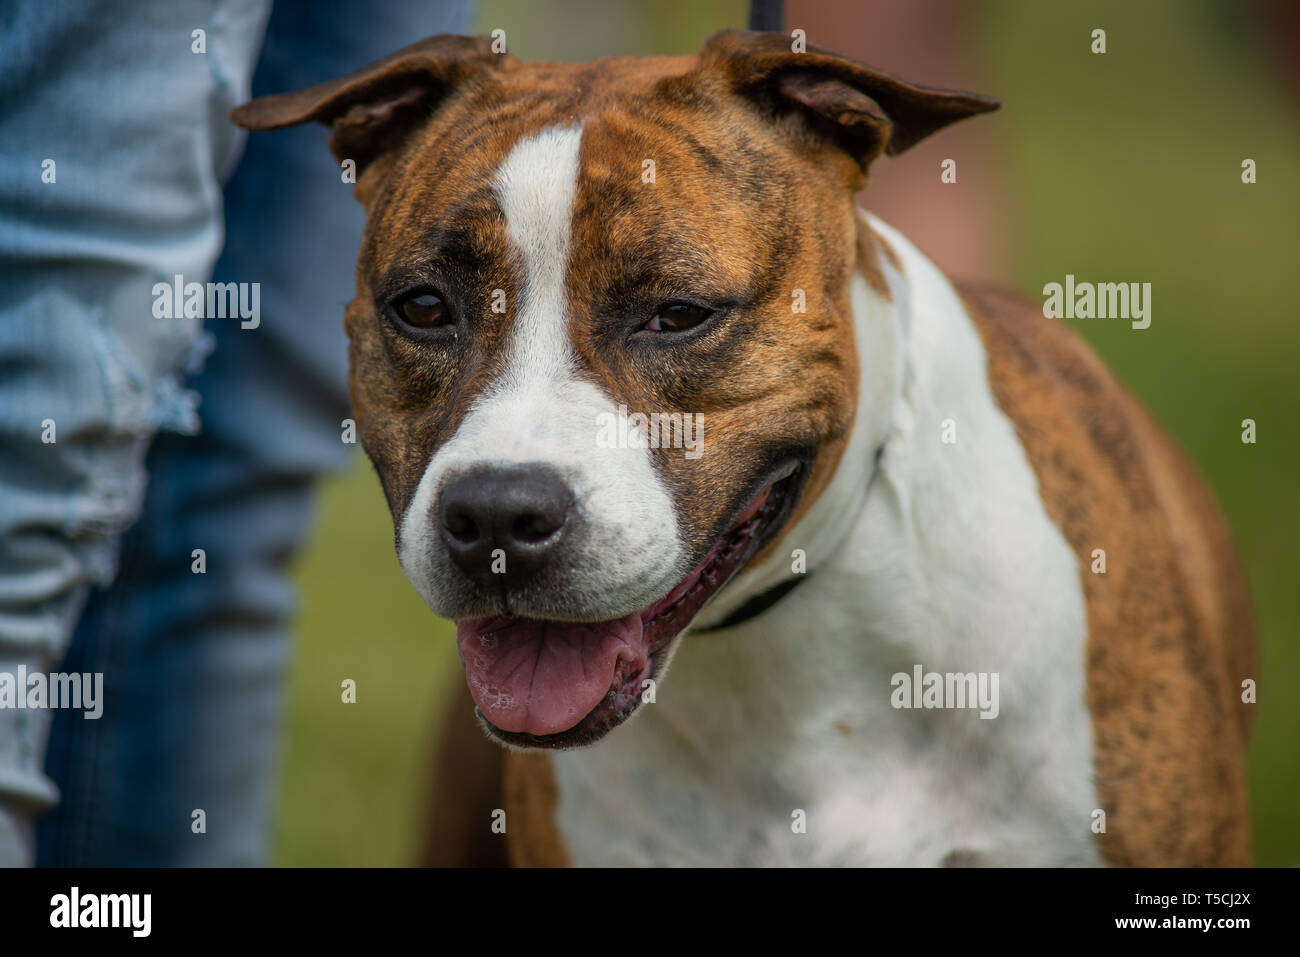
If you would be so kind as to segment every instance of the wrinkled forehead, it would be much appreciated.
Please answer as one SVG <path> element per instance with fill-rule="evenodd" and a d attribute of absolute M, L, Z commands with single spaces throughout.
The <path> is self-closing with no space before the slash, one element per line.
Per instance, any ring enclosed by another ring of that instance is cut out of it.
<path fill-rule="evenodd" d="M 535 64 L 486 81 L 457 97 L 415 136 L 399 158 L 371 212 L 362 266 L 371 274 L 430 256 L 455 262 L 468 269 L 518 258 L 527 239 L 511 222 L 565 220 L 568 252 L 585 251 L 607 264 L 624 259 L 618 270 L 625 281 L 636 282 L 637 263 L 654 262 L 671 273 L 675 263 L 683 282 L 704 282 L 711 265 L 736 267 L 736 252 L 763 235 L 778 247 L 791 232 L 792 178 L 798 177 L 778 136 L 739 102 L 692 70 L 695 58 L 611 59 L 583 65 Z"/>

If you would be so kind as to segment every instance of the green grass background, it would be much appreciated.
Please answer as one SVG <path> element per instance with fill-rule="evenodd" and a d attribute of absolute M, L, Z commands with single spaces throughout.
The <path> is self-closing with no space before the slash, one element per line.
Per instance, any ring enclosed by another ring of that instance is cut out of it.
<path fill-rule="evenodd" d="M 1162 0 L 1069 4 L 995 0 L 984 4 L 968 43 L 1004 108 L 995 118 L 1005 158 L 1013 272 L 1005 278 L 1032 295 L 1069 272 L 1081 279 L 1150 281 L 1153 285 L 1153 326 L 1137 333 L 1121 322 L 1074 323 L 1200 463 L 1229 515 L 1254 591 L 1262 644 L 1259 712 L 1249 765 L 1257 864 L 1300 865 L 1300 673 L 1296 487 L 1298 394 L 1297 225 L 1300 221 L 1300 107 L 1274 80 L 1258 30 L 1244 23 L 1237 3 Z M 276 861 L 286 865 L 383 865 L 413 862 L 438 703 L 459 670 L 449 625 L 431 616 L 401 574 L 393 551 L 392 524 L 369 464 L 359 459 L 350 473 L 325 484 L 316 535 L 296 569 L 302 592 L 276 833 Z M 504 27 L 513 52 L 526 59 L 582 60 L 605 54 L 689 53 L 713 29 L 744 24 L 745 3 L 681 0 L 652 4 L 489 0 L 481 5 L 480 32 Z M 1095 26 L 1108 30 L 1108 53 L 1092 55 L 1087 38 Z M 1242 185 L 1239 165 L 1246 156 L 1258 161 L 1258 184 Z M 1258 422 L 1258 444 L 1242 445 L 1239 422 L 1246 417 Z M 340 682 L 357 681 L 357 704 L 340 703 Z"/>

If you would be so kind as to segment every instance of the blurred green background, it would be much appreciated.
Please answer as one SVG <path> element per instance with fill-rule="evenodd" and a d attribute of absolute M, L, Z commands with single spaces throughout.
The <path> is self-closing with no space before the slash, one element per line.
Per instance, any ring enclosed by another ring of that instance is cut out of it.
<path fill-rule="evenodd" d="M 1073 273 L 1081 279 L 1138 279 L 1153 283 L 1153 327 L 1138 334 L 1121 322 L 1074 322 L 1199 462 L 1227 511 L 1253 587 L 1262 645 L 1259 712 L 1249 762 L 1257 864 L 1300 865 L 1300 652 L 1295 641 L 1300 618 L 1297 553 L 1300 513 L 1296 506 L 1299 325 L 1296 305 L 1297 225 L 1300 221 L 1300 106 L 1277 77 L 1261 28 L 1244 16 L 1245 3 L 1167 0 L 1074 4 L 992 0 L 978 5 L 966 51 L 1004 106 L 996 121 L 1012 218 L 1007 224 L 1011 269 L 1004 278 L 1038 300 L 1043 284 Z M 402 575 L 394 555 L 391 520 L 369 464 L 359 458 L 350 473 L 326 484 L 316 536 L 296 570 L 302 591 L 277 827 L 276 860 L 284 865 L 382 865 L 414 862 L 423 825 L 419 808 L 432 755 L 438 703 L 460 671 L 449 625 L 432 617 Z M 513 53 L 524 59 L 584 60 L 603 55 L 693 52 L 715 28 L 743 25 L 747 4 L 733 0 L 671 0 L 649 4 L 626 2 L 487 0 L 480 6 L 479 33 L 504 27 Z M 1105 57 L 1090 54 L 1087 37 L 1096 26 L 1109 33 Z M 1258 184 L 1242 185 L 1239 169 L 1245 156 L 1258 162 Z M 1242 445 L 1240 421 L 1258 422 L 1258 444 Z M 340 703 L 340 682 L 357 681 L 357 704 Z"/>

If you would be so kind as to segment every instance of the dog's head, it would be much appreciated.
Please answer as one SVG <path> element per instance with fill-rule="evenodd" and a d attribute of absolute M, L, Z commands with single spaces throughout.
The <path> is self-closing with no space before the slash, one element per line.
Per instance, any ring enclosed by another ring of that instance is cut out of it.
<path fill-rule="evenodd" d="M 631 714 L 689 622 L 728 580 L 772 551 L 825 487 L 839 460 L 855 413 L 859 374 L 847 289 L 858 252 L 855 195 L 877 155 L 898 152 L 948 123 L 997 106 L 989 99 L 921 88 L 822 51 L 792 52 L 789 37 L 733 31 L 712 36 L 698 56 L 523 64 L 483 40 L 439 35 L 352 75 L 305 91 L 261 98 L 234 111 L 234 121 L 256 131 L 316 120 L 332 126 L 331 148 L 342 164 L 354 163 L 367 224 L 357 270 L 357 295 L 346 310 L 353 404 L 364 447 L 378 470 L 395 522 L 401 566 L 435 613 L 454 619 L 471 692 L 490 731 L 508 744 L 565 748 L 595 741 Z"/>

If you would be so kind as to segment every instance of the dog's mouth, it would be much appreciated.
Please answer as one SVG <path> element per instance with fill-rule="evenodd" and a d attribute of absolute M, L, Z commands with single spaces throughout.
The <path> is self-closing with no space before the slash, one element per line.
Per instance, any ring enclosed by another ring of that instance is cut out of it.
<path fill-rule="evenodd" d="M 495 617 L 457 621 L 457 643 L 471 694 L 489 731 L 500 740 L 519 747 L 559 749 L 578 747 L 595 742 L 635 712 L 670 647 L 706 603 L 771 539 L 792 513 L 798 470 L 770 484 L 755 496 L 726 533 L 717 539 L 701 561 L 670 592 L 646 608 L 617 619 L 592 622 L 565 622 L 512 617 Z"/>

